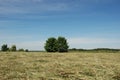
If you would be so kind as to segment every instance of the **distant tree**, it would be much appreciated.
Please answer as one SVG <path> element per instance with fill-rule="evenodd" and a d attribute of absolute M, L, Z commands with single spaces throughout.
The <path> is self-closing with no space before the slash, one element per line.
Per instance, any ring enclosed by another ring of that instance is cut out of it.
<path fill-rule="evenodd" d="M 20 49 L 17 51 L 24 52 L 24 49 L 20 48 L 22 49 Z"/>
<path fill-rule="evenodd" d="M 70 49 L 73 51 L 74 51 L 78 50 L 75 48 Z"/>
<path fill-rule="evenodd" d="M 9 49 L 7 45 L 8 44 L 3 44 L 1 48 L 1 51 L 8 51 Z"/>
<path fill-rule="evenodd" d="M 44 47 L 47 52 L 56 52 L 57 50 L 57 42 L 56 38 L 52 37 L 51 38 L 47 38 L 49 39 L 47 40 Z"/>
<path fill-rule="evenodd" d="M 68 40 L 64 38 L 66 37 L 58 37 L 57 42 L 58 52 L 68 52 L 68 48 L 69 48 L 67 41 Z"/>
<path fill-rule="evenodd" d="M 26 48 L 25 52 L 29 52 L 28 48 L 27 50 Z"/>
<path fill-rule="evenodd" d="M 10 51 L 16 51 L 16 45 L 12 45 L 12 48 L 11 46 Z"/>

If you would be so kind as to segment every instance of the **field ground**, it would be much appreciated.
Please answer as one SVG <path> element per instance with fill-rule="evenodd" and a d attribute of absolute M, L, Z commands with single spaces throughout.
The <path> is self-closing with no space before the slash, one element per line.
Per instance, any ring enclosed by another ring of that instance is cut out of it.
<path fill-rule="evenodd" d="M 58 53 L 32 52 L 27 52 L 29 53 L 23 52 L 0 52 L 0 80 L 120 80 L 120 53 L 80 53 L 76 52 L 70 53 Z"/>

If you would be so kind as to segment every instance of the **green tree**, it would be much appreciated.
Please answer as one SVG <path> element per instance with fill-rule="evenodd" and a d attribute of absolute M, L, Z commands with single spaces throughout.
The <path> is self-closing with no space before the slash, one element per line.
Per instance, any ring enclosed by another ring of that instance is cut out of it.
<path fill-rule="evenodd" d="M 6 51 L 10 49 L 8 47 L 7 44 L 3 44 L 1 48 L 1 51 Z"/>
<path fill-rule="evenodd" d="M 68 52 L 68 48 L 69 48 L 67 41 L 68 40 L 64 38 L 66 37 L 58 37 L 58 39 L 57 39 L 53 37 L 49 38 L 48 39 L 46 42 L 44 47 L 47 52 L 58 52 L 56 51 L 61 52 Z"/>
<path fill-rule="evenodd" d="M 11 46 L 10 51 L 16 51 L 16 45 L 12 45 L 12 48 Z"/>
<path fill-rule="evenodd" d="M 24 49 L 22 48 L 17 51 L 24 52 Z"/>
<path fill-rule="evenodd" d="M 64 38 L 66 37 L 58 37 L 57 42 L 58 52 L 68 52 L 68 48 L 69 48 L 67 41 L 68 40 Z"/>
<path fill-rule="evenodd" d="M 26 48 L 25 52 L 29 52 L 28 48 L 27 50 Z"/>
<path fill-rule="evenodd" d="M 49 39 L 47 40 L 44 47 L 47 52 L 56 52 L 57 50 L 57 42 L 56 38 L 52 37 L 51 38 L 47 38 Z"/>

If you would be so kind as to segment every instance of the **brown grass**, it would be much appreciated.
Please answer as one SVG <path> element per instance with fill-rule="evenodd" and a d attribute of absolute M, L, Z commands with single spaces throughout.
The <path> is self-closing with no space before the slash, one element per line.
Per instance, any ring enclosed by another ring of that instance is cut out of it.
<path fill-rule="evenodd" d="M 0 52 L 0 80 L 120 80 L 120 53 L 80 53 L 76 52 L 68 53 L 52 53 L 38 52 L 34 53 L 30 52 L 27 53 L 23 52 Z"/>

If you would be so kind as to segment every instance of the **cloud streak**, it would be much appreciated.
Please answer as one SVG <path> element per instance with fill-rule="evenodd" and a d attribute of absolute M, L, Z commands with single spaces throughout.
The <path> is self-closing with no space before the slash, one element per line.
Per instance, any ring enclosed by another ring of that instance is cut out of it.
<path fill-rule="evenodd" d="M 90 49 L 95 48 L 120 48 L 120 46 L 119 46 L 115 44 L 119 44 L 120 43 L 120 39 L 115 39 L 101 38 L 69 38 L 68 41 L 71 49 L 72 48 L 86 48 Z"/>
<path fill-rule="evenodd" d="M 108 43 L 120 43 L 120 40 L 116 39 L 112 39 L 98 38 L 71 38 L 67 40 L 70 42 L 68 43 L 73 44 L 95 44 Z"/>
<path fill-rule="evenodd" d="M 8 45 L 8 47 L 11 47 L 12 45 L 16 45 L 17 49 L 21 49 L 21 48 L 25 49 L 34 50 L 44 50 L 44 43 L 46 42 L 42 41 L 36 41 L 38 40 L 34 41 L 26 41 L 16 42 L 12 43 L 14 42 L 5 43 L 3 43 Z M 2 43 L 0 43 L 0 46 L 2 46 Z"/>
<path fill-rule="evenodd" d="M 16 43 L 16 44 L 19 50 L 19 48 L 22 48 L 32 50 L 44 50 L 44 43 L 46 42 L 42 41 L 26 41 L 24 42 Z M 10 45 L 14 45 L 12 44 L 7 44 Z"/>
<path fill-rule="evenodd" d="M 93 7 L 90 7 L 94 5 L 95 8 L 97 3 L 106 2 L 106 3 L 108 2 L 109 3 L 110 1 L 114 1 L 112 0 L 107 1 L 109 0 L 0 0 L 0 18 L 1 20 L 6 19 L 11 19 L 12 21 L 13 17 L 15 19 L 21 19 L 22 16 L 24 16 L 24 19 L 32 19 L 31 16 L 33 16 L 37 18 L 37 17 L 42 16 L 49 14 L 57 15 L 58 14 L 62 14 L 60 13 L 66 14 L 64 13 L 68 14 L 72 12 L 78 12 L 82 13 L 83 11 L 83 13 Z"/>
<path fill-rule="evenodd" d="M 19 35 L 20 36 L 13 35 L 15 36 L 11 35 L 3 35 L 5 36 L 1 35 L 0 34 L 1 38 L 0 39 L 1 43 L 0 41 L 0 46 L 2 46 L 4 44 L 8 44 L 9 47 L 13 45 L 16 45 L 17 47 L 17 49 L 24 48 L 24 49 L 35 50 L 44 50 L 44 46 L 45 40 L 39 40 L 41 39 L 37 40 L 33 38 L 36 38 L 36 36 L 32 37 L 34 36 L 28 35 L 23 35 L 25 36 Z"/>
<path fill-rule="evenodd" d="M 50 3 L 46 1 L 48 0 L 0 0 L 0 14 L 15 14 L 20 13 L 20 14 L 24 13 L 22 14 L 27 13 L 40 13 L 44 11 L 57 11 L 66 10 L 68 8 L 68 4 L 66 3 L 61 3 L 55 2 L 57 3 Z"/>

